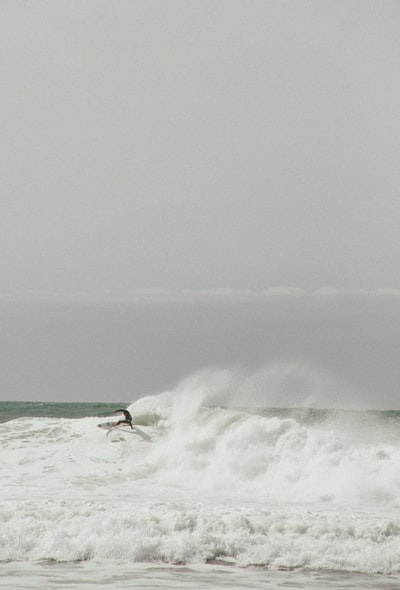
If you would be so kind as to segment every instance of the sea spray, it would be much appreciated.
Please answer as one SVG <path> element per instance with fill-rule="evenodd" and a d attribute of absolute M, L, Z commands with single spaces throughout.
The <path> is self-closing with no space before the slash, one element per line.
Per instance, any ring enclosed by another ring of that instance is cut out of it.
<path fill-rule="evenodd" d="M 387 433 L 383 433 L 380 441 L 369 442 L 367 432 L 357 438 L 352 433 L 361 415 L 357 414 L 347 423 L 350 434 L 345 430 L 334 412 L 332 422 L 325 413 L 324 421 L 305 424 L 293 418 L 284 418 L 235 409 L 201 407 L 197 398 L 191 406 L 189 396 L 185 397 L 179 392 L 177 401 L 172 394 L 168 394 L 169 404 L 162 395 L 158 406 L 155 398 L 140 400 L 130 407 L 134 417 L 148 411 L 148 401 L 152 404 L 153 410 L 159 417 L 164 430 L 162 444 L 156 445 L 147 457 L 148 461 L 157 461 L 160 465 L 159 475 L 180 488 L 189 485 L 223 494 L 233 489 L 244 494 L 250 493 L 271 501 L 283 498 L 287 501 L 300 502 L 330 501 L 343 503 L 372 502 L 400 502 L 400 482 L 395 465 L 400 459 L 400 447 L 397 441 L 386 440 Z"/>

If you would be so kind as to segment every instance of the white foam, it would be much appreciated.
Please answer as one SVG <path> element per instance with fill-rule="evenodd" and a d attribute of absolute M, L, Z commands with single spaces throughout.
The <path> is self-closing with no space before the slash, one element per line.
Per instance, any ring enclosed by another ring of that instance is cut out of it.
<path fill-rule="evenodd" d="M 82 502 L 31 501 L 17 504 L 11 501 L 2 509 L 4 522 L 0 538 L 0 559 L 31 561 L 49 559 L 63 561 L 95 559 L 100 560 L 108 559 L 139 562 L 158 561 L 170 563 L 201 563 L 222 559 L 242 566 L 259 565 L 275 568 L 289 568 L 298 567 L 338 569 L 388 573 L 400 571 L 398 551 L 400 528 L 391 518 L 379 518 L 353 513 L 312 511 L 308 508 L 282 506 L 278 509 L 244 508 L 216 505 L 211 508 L 200 504 L 140 503 L 117 502 L 113 505 L 86 500 Z"/>
<path fill-rule="evenodd" d="M 192 399 L 183 390 L 142 399 L 129 407 L 135 421 L 151 438 L 151 443 L 131 434 L 119 434 L 114 441 L 97 427 L 98 417 L 73 420 L 39 418 L 19 419 L 0 425 L 1 530 L 0 535 L 0 560 L 56 560 L 113 559 L 175 563 L 201 563 L 221 559 L 241 565 L 263 565 L 274 568 L 287 567 L 329 568 L 368 572 L 399 572 L 400 523 L 397 514 L 400 498 L 400 478 L 397 467 L 400 461 L 399 439 L 385 434 L 368 438 L 368 429 L 349 435 L 349 426 L 338 422 L 302 423 L 292 418 L 270 417 L 238 410 L 204 407 L 204 393 L 200 389 Z"/>

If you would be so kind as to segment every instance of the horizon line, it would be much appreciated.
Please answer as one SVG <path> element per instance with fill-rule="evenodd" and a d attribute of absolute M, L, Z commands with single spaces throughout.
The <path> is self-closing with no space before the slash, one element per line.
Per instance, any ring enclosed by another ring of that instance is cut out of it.
<path fill-rule="evenodd" d="M 0 293 L 0 303 L 27 303 L 31 302 L 54 303 L 85 303 L 89 304 L 116 303 L 201 303 L 222 301 L 231 302 L 252 302 L 273 301 L 291 299 L 325 299 L 363 297 L 386 298 L 400 298 L 400 289 L 394 288 L 364 289 L 339 289 L 331 287 L 324 287 L 308 290 L 296 287 L 281 286 L 262 289 L 234 289 L 226 287 L 207 289 L 140 288 L 117 290 L 109 289 L 66 293 L 54 291 L 32 290 Z"/>

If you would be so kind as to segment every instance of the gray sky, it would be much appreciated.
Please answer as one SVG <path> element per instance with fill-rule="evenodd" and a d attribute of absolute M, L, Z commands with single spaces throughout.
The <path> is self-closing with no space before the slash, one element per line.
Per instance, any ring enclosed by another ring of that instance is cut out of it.
<path fill-rule="evenodd" d="M 240 368 L 237 389 L 272 404 L 326 403 L 398 407 L 399 384 L 400 318 L 400 2 L 396 0 L 238 0 L 89 0 L 1 0 L 0 5 L 0 399 L 127 399 L 168 387 L 197 369 Z"/>
<path fill-rule="evenodd" d="M 28 300 L 0 302 L 0 399 L 127 401 L 176 387 L 181 380 L 200 371 L 203 375 L 192 382 L 193 388 L 214 389 L 220 381 L 220 370 L 228 371 L 228 387 L 224 401 L 231 400 L 240 405 L 299 406 L 370 408 L 400 408 L 400 293 L 275 293 L 253 296 L 247 293 L 204 294 L 179 292 L 112 300 Z"/>
<path fill-rule="evenodd" d="M 61 292 L 158 287 L 199 289 L 220 287 L 261 289 L 282 285 L 312 289 L 327 285 L 340 289 L 399 287 L 400 217 L 400 3 L 396 0 L 205 1 L 3 0 L 0 5 L 0 108 L 1 190 L 0 245 L 1 291 L 47 290 Z"/>

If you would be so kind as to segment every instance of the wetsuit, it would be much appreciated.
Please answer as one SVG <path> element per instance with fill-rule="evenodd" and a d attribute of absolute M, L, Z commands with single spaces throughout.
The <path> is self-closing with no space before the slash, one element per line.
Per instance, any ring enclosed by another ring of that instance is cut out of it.
<path fill-rule="evenodd" d="M 123 420 L 119 420 L 116 425 L 126 424 L 128 425 L 133 429 L 132 421 L 132 417 L 129 411 L 124 409 L 122 409 L 114 411 L 114 413 L 118 413 L 119 412 L 123 413 L 124 417 L 124 419 Z"/>

